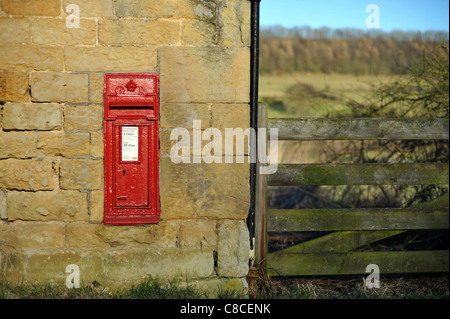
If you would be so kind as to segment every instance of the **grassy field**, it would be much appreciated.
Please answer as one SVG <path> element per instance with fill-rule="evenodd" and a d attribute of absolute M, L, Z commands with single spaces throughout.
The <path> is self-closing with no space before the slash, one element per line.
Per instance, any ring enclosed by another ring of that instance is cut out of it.
<path fill-rule="evenodd" d="M 349 102 L 354 101 L 360 102 L 369 94 L 373 92 L 374 88 L 381 83 L 385 83 L 391 80 L 391 76 L 360 76 L 345 74 L 332 74 L 307 73 L 303 74 L 267 75 L 260 76 L 260 101 L 268 106 L 269 110 L 269 117 L 312 117 L 335 116 L 344 116 L 350 114 Z"/>

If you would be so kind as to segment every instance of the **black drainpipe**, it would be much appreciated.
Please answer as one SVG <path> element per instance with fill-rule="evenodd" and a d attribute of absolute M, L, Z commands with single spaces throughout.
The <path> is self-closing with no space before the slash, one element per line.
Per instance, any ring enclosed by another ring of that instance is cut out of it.
<path fill-rule="evenodd" d="M 251 49 L 250 86 L 250 126 L 254 129 L 256 142 L 257 141 L 257 133 L 258 127 L 257 123 L 258 115 L 258 97 L 259 75 L 259 47 L 260 25 L 260 0 L 251 0 Z M 250 209 L 247 223 L 250 235 L 250 244 L 252 250 L 253 248 L 253 240 L 255 232 L 255 214 L 256 192 L 256 162 L 250 164 Z M 256 148 L 253 153 L 257 155 Z M 254 146 L 258 145 L 256 143 L 252 145 Z"/>

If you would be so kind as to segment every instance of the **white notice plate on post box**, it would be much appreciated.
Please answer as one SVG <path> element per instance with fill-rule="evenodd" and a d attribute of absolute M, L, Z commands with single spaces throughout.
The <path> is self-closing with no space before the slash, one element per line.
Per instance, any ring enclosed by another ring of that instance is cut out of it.
<path fill-rule="evenodd" d="M 128 162 L 139 161 L 139 127 L 127 127 L 123 126 L 122 129 L 122 162 Z"/>

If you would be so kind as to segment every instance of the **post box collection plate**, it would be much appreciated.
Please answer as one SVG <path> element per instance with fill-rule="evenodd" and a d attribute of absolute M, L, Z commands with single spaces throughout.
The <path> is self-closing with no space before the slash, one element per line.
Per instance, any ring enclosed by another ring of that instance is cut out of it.
<path fill-rule="evenodd" d="M 129 225 L 158 223 L 160 212 L 159 189 L 159 78 L 157 74 L 151 73 L 140 73 L 136 74 L 105 74 L 104 99 L 104 161 L 105 201 L 103 222 L 107 225 Z"/>

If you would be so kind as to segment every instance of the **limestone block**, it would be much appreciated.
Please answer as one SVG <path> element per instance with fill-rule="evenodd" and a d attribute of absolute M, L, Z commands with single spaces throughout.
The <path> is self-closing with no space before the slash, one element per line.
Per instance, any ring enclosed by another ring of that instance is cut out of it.
<path fill-rule="evenodd" d="M 31 39 L 30 34 L 29 20 L 26 18 L 0 18 L 0 43 L 7 43 L 16 44 L 25 43 L 29 43 Z"/>
<path fill-rule="evenodd" d="M 201 120 L 201 128 L 204 129 L 211 127 L 211 110 L 212 104 L 195 104 L 161 103 L 160 120 L 160 128 L 185 128 L 192 131 L 194 120 Z"/>
<path fill-rule="evenodd" d="M 65 48 L 65 63 L 67 71 L 111 71 L 126 72 L 124 71 L 137 72 L 139 71 L 148 72 L 155 69 L 157 64 L 157 47 L 135 47 L 131 46 L 125 47 L 73 47 L 69 46 Z"/>
<path fill-rule="evenodd" d="M 61 105 L 52 103 L 41 103 L 37 104 L 31 103 L 6 103 L 3 107 L 3 130 L 59 130 L 62 126 L 62 114 Z"/>
<path fill-rule="evenodd" d="M 29 102 L 29 77 L 28 73 L 24 72 L 4 71 L 0 71 L 0 102 Z"/>
<path fill-rule="evenodd" d="M 80 10 L 80 17 L 114 17 L 113 0 L 98 0 L 94 1 L 90 0 L 63 0 L 63 10 L 65 10 L 69 4 L 73 4 L 77 5 Z"/>
<path fill-rule="evenodd" d="M 212 107 L 212 127 L 218 128 L 222 134 L 223 148 L 223 154 L 226 156 L 243 156 L 249 154 L 250 130 L 246 131 L 250 126 L 250 108 L 249 104 L 239 104 L 235 105 L 231 104 L 214 104 Z M 237 144 L 242 142 L 243 148 L 238 148 Z M 226 128 L 230 130 L 229 136 L 227 138 L 227 132 Z M 241 131 L 245 134 L 243 139 L 240 137 L 242 136 Z M 236 137 L 231 138 L 232 134 L 236 134 Z"/>
<path fill-rule="evenodd" d="M 231 219 L 243 219 L 247 217 L 248 213 L 250 197 L 249 193 L 249 164 L 209 164 L 203 163 L 199 164 L 195 163 L 187 164 L 182 163 L 178 164 L 172 163 L 170 158 L 161 158 L 160 165 L 160 170 L 165 173 L 160 175 L 161 208 L 162 207 L 161 217 L 168 219 L 182 218 L 187 219 L 191 218 L 192 216 Z"/>
<path fill-rule="evenodd" d="M 158 18 L 196 18 L 200 16 L 208 15 L 212 16 L 213 12 L 209 9 L 205 8 L 201 3 L 201 1 L 183 0 L 178 0 L 152 1 L 130 0 L 116 0 L 116 14 L 120 17 L 135 17 Z"/>
<path fill-rule="evenodd" d="M 236 49 L 225 49 L 217 47 L 181 47 L 170 46 L 161 48 L 161 99 L 166 102 L 183 102 L 187 103 L 204 102 L 236 102 L 249 103 L 250 70 L 250 57 L 248 48 Z"/>
<path fill-rule="evenodd" d="M 237 47 L 241 46 L 246 47 L 250 47 L 251 43 L 251 1 L 233 0 L 227 0 L 222 12 L 222 19 L 221 40 L 220 44 L 226 47 Z"/>
<path fill-rule="evenodd" d="M 61 0 L 2 0 L 2 10 L 6 13 L 11 15 L 32 16 L 56 16 L 60 15 L 61 11 Z"/>
<path fill-rule="evenodd" d="M 41 160 L 28 160 L 12 159 L 0 160 L 0 188 L 20 190 L 30 190 L 34 191 L 41 190 L 51 190 L 54 188 L 53 179 L 53 172 L 52 161 L 48 157 Z"/>
<path fill-rule="evenodd" d="M 8 246 L 5 248 L 4 246 L 4 251 L 2 254 L 2 272 L 0 275 L 0 279 L 4 283 L 9 283 L 13 286 L 25 281 L 25 277 L 28 258 L 26 254 L 15 251 Z"/>
<path fill-rule="evenodd" d="M 13 223 L 0 223 L 0 240 L 17 249 L 27 250 L 28 249 L 57 249 L 63 247 L 64 239 L 64 223 L 56 222 L 25 222 L 17 221 Z"/>
<path fill-rule="evenodd" d="M 62 47 L 55 46 L 28 44 L 0 44 L 0 52 L 2 52 L 2 59 L 0 59 L 0 70 L 29 71 L 33 70 L 38 71 L 63 71 L 63 61 L 64 53 Z"/>
<path fill-rule="evenodd" d="M 97 225 L 93 224 L 76 222 L 77 223 L 68 223 L 66 230 L 66 239 L 65 244 L 67 248 L 72 249 L 78 248 L 82 249 L 95 248 L 107 248 L 111 246 L 108 243 L 102 240 L 102 238 L 97 235 L 96 232 Z"/>
<path fill-rule="evenodd" d="M 68 159 L 64 158 L 61 160 L 60 173 L 60 185 L 61 189 L 70 190 L 75 190 L 86 189 L 97 190 L 102 189 L 103 179 L 103 161 L 99 160 L 83 159 Z"/>
<path fill-rule="evenodd" d="M 103 99 L 104 77 L 104 73 L 90 73 L 89 76 L 89 82 L 90 94 L 89 99 L 90 103 L 96 103 L 101 104 L 103 103 Z"/>
<path fill-rule="evenodd" d="M 64 128 L 66 131 L 77 130 L 97 130 L 102 129 L 103 110 L 102 106 L 96 105 L 89 105 L 67 106 L 67 104 L 64 108 Z"/>
<path fill-rule="evenodd" d="M 180 232 L 179 236 L 180 244 L 181 248 L 196 248 L 200 249 L 209 248 L 215 248 L 217 244 L 217 221 L 213 220 L 202 220 L 196 219 L 194 220 L 184 220 L 180 225 Z"/>
<path fill-rule="evenodd" d="M 145 244 L 145 247 L 158 248 L 178 248 L 178 233 L 179 225 L 178 221 L 162 221 L 157 224 L 138 226 L 127 226 L 115 227 L 100 225 L 96 228 L 96 233 L 102 241 L 114 247 L 130 247 L 134 246 L 141 247 Z"/>
<path fill-rule="evenodd" d="M 0 219 L 7 219 L 7 196 L 5 191 L 1 189 L 0 190 Z"/>
<path fill-rule="evenodd" d="M 155 20 L 151 21 L 137 20 L 131 20 L 126 19 L 122 20 L 101 20 L 99 23 L 99 44 L 134 44 L 167 45 L 180 43 L 180 22 L 171 20 Z"/>
<path fill-rule="evenodd" d="M 61 156 L 89 155 L 90 149 L 90 137 L 89 133 L 85 132 L 78 132 L 68 133 L 61 131 L 54 131 L 50 132 L 39 132 L 38 137 L 38 143 L 37 145 L 38 149 L 48 155 Z"/>
<path fill-rule="evenodd" d="M 214 45 L 216 42 L 216 26 L 209 21 L 205 21 L 189 19 L 182 20 L 182 29 L 181 40 L 183 45 L 208 46 Z"/>
<path fill-rule="evenodd" d="M 94 280 L 100 283 L 104 283 L 105 277 L 103 262 L 103 251 L 89 251 L 75 250 L 73 251 L 43 252 L 37 252 L 31 253 L 28 260 L 27 275 L 27 281 L 32 283 L 35 282 L 43 283 L 44 282 L 56 284 L 65 285 L 66 278 L 70 275 L 66 271 L 67 266 L 73 264 L 79 266 L 80 285 L 87 285 L 94 281 Z"/>
<path fill-rule="evenodd" d="M 184 280 L 187 278 L 206 278 L 212 276 L 214 272 L 214 268 L 213 251 L 209 249 L 201 250 L 184 250 L 176 249 L 164 250 L 129 249 L 125 250 L 108 251 L 106 258 L 105 268 L 109 280 L 142 280 L 149 276 L 156 278 L 167 278 Z"/>
<path fill-rule="evenodd" d="M 104 207 L 104 195 L 103 191 L 93 191 L 90 193 L 89 200 L 90 222 L 93 223 L 102 223 L 103 221 Z"/>
<path fill-rule="evenodd" d="M 31 84 L 32 100 L 42 102 L 60 102 L 79 103 L 88 102 L 89 88 L 88 84 L 89 79 L 87 74 L 74 74 L 66 73 L 44 72 L 33 72 L 31 75 Z"/>
<path fill-rule="evenodd" d="M 36 132 L 18 132 L 14 131 L 8 132 L 4 132 L 0 131 L 0 159 L 11 158 L 22 158 L 24 159 L 34 157 L 41 155 L 41 153 L 37 150 L 36 145 Z"/>
<path fill-rule="evenodd" d="M 218 237 L 219 235 L 217 255 L 218 256 L 217 267 L 217 272 L 219 276 L 228 277 L 243 277 L 248 274 L 249 266 L 250 245 L 249 232 L 245 220 L 228 220 L 220 223 L 218 229 Z"/>
<path fill-rule="evenodd" d="M 31 23 L 31 28 L 33 43 L 39 44 L 60 45 L 96 45 L 96 24 L 94 20 L 84 19 L 80 18 L 79 23 L 79 28 L 68 28 L 66 25 L 66 19 L 34 19 Z"/>
<path fill-rule="evenodd" d="M 91 156 L 101 158 L 103 158 L 104 154 L 103 134 L 104 133 L 100 131 L 98 132 L 91 132 L 91 139 L 90 152 Z"/>
<path fill-rule="evenodd" d="M 20 192 L 12 191 L 8 193 L 8 216 L 9 220 L 49 221 L 89 221 L 87 205 L 87 194 L 76 191 L 35 192 Z"/>

